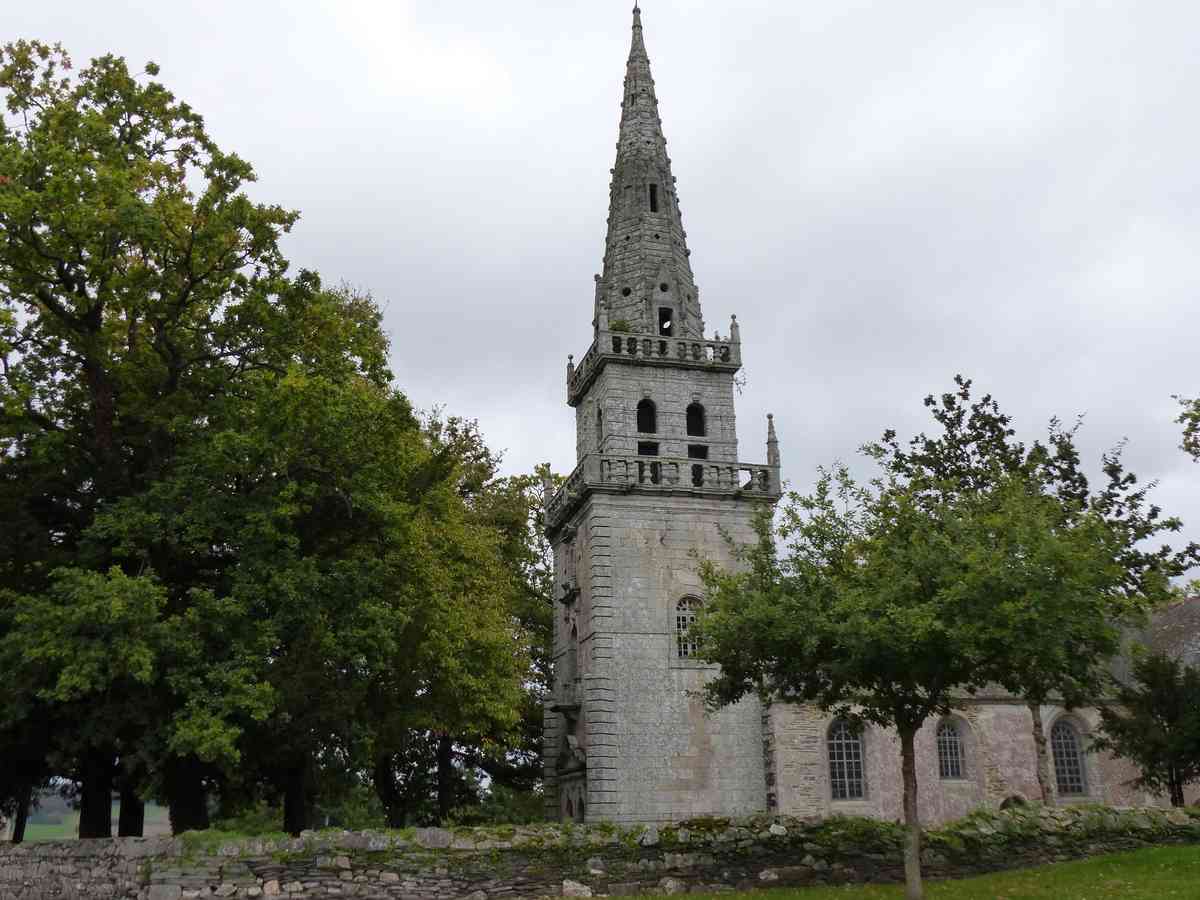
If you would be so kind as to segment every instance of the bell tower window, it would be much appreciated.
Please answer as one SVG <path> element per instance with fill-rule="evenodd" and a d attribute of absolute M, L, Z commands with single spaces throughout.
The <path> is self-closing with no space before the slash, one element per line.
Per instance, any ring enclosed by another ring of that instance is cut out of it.
<path fill-rule="evenodd" d="M 652 183 L 649 187 L 649 198 L 650 210 L 653 214 L 659 212 L 658 193 L 658 186 Z"/>
<path fill-rule="evenodd" d="M 661 307 L 659 310 L 659 335 L 665 337 L 669 337 L 673 335 L 673 310 L 668 307 Z"/>
<path fill-rule="evenodd" d="M 702 437 L 706 436 L 706 414 L 703 405 L 696 403 L 692 403 L 687 407 L 686 414 L 686 431 L 688 436 Z"/>
<path fill-rule="evenodd" d="M 657 432 L 656 411 L 656 407 L 653 401 L 647 398 L 639 402 L 637 408 L 637 430 L 641 433 L 653 434 Z"/>

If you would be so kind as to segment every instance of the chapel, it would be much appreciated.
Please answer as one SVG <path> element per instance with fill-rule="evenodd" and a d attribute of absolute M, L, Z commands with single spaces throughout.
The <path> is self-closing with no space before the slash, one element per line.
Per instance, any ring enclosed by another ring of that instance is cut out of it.
<path fill-rule="evenodd" d="M 754 513 L 781 498 L 780 450 L 771 416 L 766 423 L 765 462 L 741 461 L 736 433 L 735 388 L 744 348 L 736 315 L 708 328 L 692 265 L 639 9 L 635 7 L 611 186 L 602 274 L 595 276 L 591 345 L 566 371 L 566 402 L 575 411 L 577 466 L 545 506 L 546 524 L 555 558 L 554 688 L 544 710 L 545 792 L 548 818 L 569 821 L 656 822 L 768 812 L 804 816 L 839 814 L 902 818 L 898 738 L 886 729 L 860 731 L 811 707 L 749 698 L 716 712 L 706 711 L 700 693 L 716 667 L 697 659 L 688 628 L 704 602 L 698 558 L 734 566 L 732 546 L 754 542 Z M 965 699 L 961 712 L 930 724 L 917 737 L 920 815 L 929 823 L 955 819 L 978 807 L 1038 799 L 1031 712 L 1023 702 L 998 692 Z M 1136 772 L 1122 762 L 1088 752 L 1088 739 L 1100 718 L 1094 709 L 1069 711 L 1048 705 L 1040 710 L 1057 802 L 1148 806 L 1165 802 L 1128 786 Z"/>

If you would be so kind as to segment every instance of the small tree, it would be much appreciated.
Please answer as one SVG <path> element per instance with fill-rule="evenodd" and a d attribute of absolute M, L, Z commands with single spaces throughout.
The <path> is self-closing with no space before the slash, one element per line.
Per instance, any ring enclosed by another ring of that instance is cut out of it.
<path fill-rule="evenodd" d="M 1108 678 L 1107 660 L 1121 651 L 1122 627 L 1137 623 L 1145 611 L 1168 600 L 1171 580 L 1200 561 L 1200 548 L 1194 542 L 1179 550 L 1150 541 L 1181 528 L 1180 519 L 1167 516 L 1148 498 L 1154 484 L 1143 484 L 1122 465 L 1122 444 L 1102 456 L 1103 486 L 1093 491 L 1074 442 L 1079 425 L 1064 429 L 1056 418 L 1050 424 L 1046 442 L 1022 443 L 1016 439 L 1011 419 L 989 394 L 974 400 L 970 381 L 958 375 L 955 391 L 924 400 L 941 432 L 933 437 L 921 433 L 902 447 L 891 430 L 879 442 L 866 448 L 893 476 L 919 487 L 929 503 L 981 493 L 1004 478 L 1015 478 L 1053 502 L 1039 506 L 1039 526 L 1046 531 L 1070 528 L 1096 516 L 1104 522 L 1111 556 L 1105 559 L 1114 579 L 1092 593 L 1082 594 L 1072 582 L 1043 578 L 1044 573 L 1030 564 L 1040 540 L 1035 532 L 1015 536 L 1007 562 L 993 574 L 993 589 L 1011 598 L 991 615 L 994 642 L 990 657 L 1001 661 L 992 679 L 1026 701 L 1030 711 L 1038 781 L 1044 803 L 1054 802 L 1041 708 L 1054 700 L 1072 708 L 1103 696 Z"/>
<path fill-rule="evenodd" d="M 1167 793 L 1173 806 L 1184 806 L 1184 785 L 1200 779 L 1200 668 L 1189 666 L 1164 653 L 1138 653 L 1134 659 L 1131 683 L 1121 685 L 1113 704 L 1101 707 L 1102 733 L 1092 746 L 1136 763 L 1142 773 L 1134 784 L 1157 793 Z"/>
<path fill-rule="evenodd" d="M 933 502 L 911 486 L 893 480 L 871 489 L 855 485 L 844 468 L 823 472 L 813 496 L 792 498 L 783 511 L 779 535 L 787 549 L 778 557 L 767 517 L 759 519 L 759 543 L 749 554 L 747 571 L 734 573 L 703 567 L 710 602 L 696 629 L 704 657 L 723 666 L 709 688 L 710 700 L 723 705 L 754 691 L 769 690 L 785 700 L 811 703 L 852 721 L 896 729 L 900 739 L 906 828 L 905 865 L 908 898 L 922 897 L 915 736 L 928 718 L 947 714 L 964 696 L 986 685 L 998 664 L 995 610 L 1014 601 L 1017 588 L 1004 588 L 1002 573 L 1019 547 L 1032 555 L 1027 564 L 1052 578 L 1073 583 L 1080 594 L 1101 589 L 1112 571 L 1104 524 L 1095 517 L 1058 532 L 1045 526 L 1054 502 L 1011 479 L 982 494 Z"/>
<path fill-rule="evenodd" d="M 855 484 L 844 467 L 822 473 L 812 496 L 789 495 L 777 533 L 785 550 L 778 554 L 768 514 L 758 521 L 759 541 L 745 556 L 745 570 L 733 572 L 702 566 L 709 602 L 696 627 L 701 656 L 723 667 L 709 687 L 710 702 L 726 705 L 753 691 L 768 692 L 859 721 L 894 728 L 900 736 L 906 825 L 905 870 L 909 898 L 922 896 L 914 736 L 929 717 L 945 714 L 966 695 L 998 682 L 1021 696 L 1081 698 L 1101 684 L 1105 659 L 1119 649 L 1120 625 L 1136 620 L 1150 591 L 1166 591 L 1165 570 L 1184 559 L 1168 549 L 1143 554 L 1135 543 L 1175 523 L 1142 506 L 1145 494 L 1111 457 L 1105 459 L 1110 487 L 1096 496 L 1089 494 L 1069 432 L 1052 429 L 1050 445 L 1027 448 L 1012 439 L 1013 431 L 989 396 L 972 405 L 969 381 L 959 378 L 957 393 L 926 400 L 943 432 L 935 437 L 919 436 L 902 448 L 891 432 L 865 449 L 884 471 L 868 488 Z"/>

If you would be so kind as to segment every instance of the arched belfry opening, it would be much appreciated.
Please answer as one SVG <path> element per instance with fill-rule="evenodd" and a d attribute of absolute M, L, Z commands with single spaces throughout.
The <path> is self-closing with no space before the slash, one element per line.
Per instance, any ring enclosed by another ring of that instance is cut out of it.
<path fill-rule="evenodd" d="M 693 402 L 687 407 L 686 414 L 686 430 L 688 436 L 703 437 L 707 436 L 707 427 L 706 412 L 704 406 L 697 402 Z"/>
<path fill-rule="evenodd" d="M 658 313 L 658 330 L 659 336 L 666 337 L 670 337 L 674 335 L 675 331 L 675 319 L 674 310 L 669 307 L 660 307 Z"/>
<path fill-rule="evenodd" d="M 647 397 L 638 403 L 636 413 L 637 432 L 645 434 L 654 434 L 658 432 L 657 419 L 657 408 L 654 402 Z"/>

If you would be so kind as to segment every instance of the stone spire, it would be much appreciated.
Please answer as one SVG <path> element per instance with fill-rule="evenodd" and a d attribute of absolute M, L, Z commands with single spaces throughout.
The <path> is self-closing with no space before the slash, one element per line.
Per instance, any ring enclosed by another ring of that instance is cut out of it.
<path fill-rule="evenodd" d="M 634 7 L 633 33 L 625 80 L 617 154 L 610 189 L 610 206 L 603 275 L 598 285 L 596 327 L 605 316 L 611 326 L 624 321 L 635 332 L 657 334 L 669 321 L 672 335 L 703 338 L 703 326 L 698 293 L 689 262 L 683 226 L 643 34 L 640 8 Z"/>

